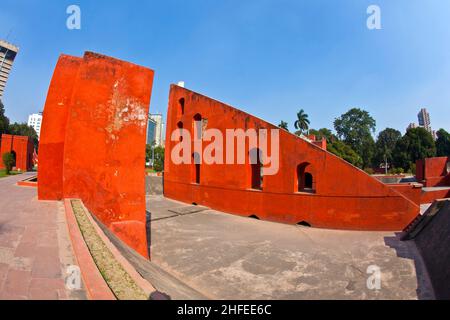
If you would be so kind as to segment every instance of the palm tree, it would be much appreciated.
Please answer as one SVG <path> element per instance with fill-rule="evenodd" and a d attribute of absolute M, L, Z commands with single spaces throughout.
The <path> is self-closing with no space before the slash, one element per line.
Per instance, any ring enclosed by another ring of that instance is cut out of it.
<path fill-rule="evenodd" d="M 306 132 L 309 128 L 310 120 L 309 122 L 308 116 L 304 111 L 302 108 L 297 114 L 297 119 L 294 124 L 294 126 L 298 131 L 301 135 L 305 130 Z"/>
<path fill-rule="evenodd" d="M 277 126 L 287 131 L 289 131 L 288 128 L 288 123 L 284 121 L 281 121 L 279 125 Z"/>

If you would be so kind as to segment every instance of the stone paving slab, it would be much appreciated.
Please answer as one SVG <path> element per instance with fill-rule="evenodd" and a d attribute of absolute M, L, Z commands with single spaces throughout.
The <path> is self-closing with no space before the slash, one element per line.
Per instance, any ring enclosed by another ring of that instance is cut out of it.
<path fill-rule="evenodd" d="M 16 185 L 17 182 L 35 174 L 36 173 L 26 173 L 21 175 L 13 176 L 0 179 L 0 299 L 21 299 L 44 300 L 69 299 L 86 299 L 85 290 L 67 290 L 65 282 L 67 266 L 76 265 L 68 235 L 63 206 L 61 202 L 51 201 L 37 201 L 37 188 L 21 187 Z"/>
<path fill-rule="evenodd" d="M 391 232 L 374 232 L 331 230 L 319 229 L 275 223 L 242 217 L 212 210 L 207 210 L 195 214 L 179 215 L 150 222 L 151 248 L 152 262 L 207 297 L 221 299 L 432 299 L 434 296 L 427 272 L 416 248 L 412 243 L 400 241 L 398 234 Z M 160 196 L 147 197 L 147 209 L 153 216 L 161 216 L 173 208 L 180 207 L 180 203 Z M 367 270 L 371 266 L 379 267 L 381 278 L 381 288 L 373 290 L 367 287 L 367 281 L 370 275 Z"/>

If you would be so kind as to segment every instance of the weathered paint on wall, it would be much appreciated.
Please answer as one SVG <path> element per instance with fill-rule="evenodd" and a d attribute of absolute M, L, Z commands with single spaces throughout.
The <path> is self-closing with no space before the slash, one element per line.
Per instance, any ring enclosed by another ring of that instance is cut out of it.
<path fill-rule="evenodd" d="M 47 127 L 41 134 L 43 139 L 49 143 L 56 139 L 58 146 L 57 151 L 62 153 L 53 158 L 50 152 L 39 155 L 39 171 L 49 171 L 51 167 L 41 167 L 41 161 L 55 162 L 62 161 L 62 198 L 80 198 L 92 213 L 128 245 L 144 256 L 148 257 L 148 250 L 146 233 L 145 186 L 144 168 L 145 164 L 145 137 L 154 71 L 126 62 L 94 53 L 87 52 L 79 62 L 72 57 L 62 56 L 55 71 L 47 102 L 43 120 Z M 40 194 L 55 198 L 60 198 L 61 184 L 45 185 L 45 180 L 39 181 Z M 51 116 L 51 111 L 58 106 L 61 97 L 66 109 L 55 116 Z M 53 177 L 50 172 L 40 172 L 42 176 L 59 179 L 60 173 Z M 64 81 L 65 76 L 72 79 L 68 83 Z M 70 97 L 66 102 L 65 97 Z"/>
<path fill-rule="evenodd" d="M 305 222 L 315 227 L 342 229 L 369 230 L 401 230 L 419 214 L 419 206 L 400 193 L 332 154 L 284 130 L 280 130 L 280 170 L 276 175 L 263 177 L 263 190 L 251 190 L 251 164 L 200 164 L 200 184 L 195 183 L 195 164 L 174 164 L 171 159 L 171 151 L 178 142 L 170 141 L 171 133 L 180 126 L 193 132 L 193 117 L 198 114 L 207 121 L 207 127 L 219 129 L 224 135 L 226 129 L 241 128 L 245 130 L 249 128 L 277 129 L 277 127 L 218 101 L 180 87 L 171 85 L 167 122 L 164 185 L 164 192 L 167 197 L 185 202 L 205 205 L 215 209 L 245 216 L 255 215 L 261 219 L 292 224 Z M 301 164 L 307 164 L 307 171 L 313 175 L 314 193 L 304 192 L 297 192 L 297 166 Z M 246 155 L 249 151 L 247 143 Z"/>
<path fill-rule="evenodd" d="M 0 142 L 0 170 L 5 168 L 3 161 L 3 154 L 13 152 L 15 153 L 16 162 L 15 169 L 21 171 L 27 171 L 32 170 L 33 166 L 33 154 L 34 146 L 31 140 L 28 136 L 21 136 L 5 134 L 2 134 Z"/>

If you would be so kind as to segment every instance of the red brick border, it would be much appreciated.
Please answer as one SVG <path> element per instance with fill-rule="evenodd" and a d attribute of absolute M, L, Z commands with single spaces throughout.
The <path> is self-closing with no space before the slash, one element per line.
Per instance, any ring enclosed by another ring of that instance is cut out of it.
<path fill-rule="evenodd" d="M 34 176 L 32 176 L 25 179 L 17 182 L 18 187 L 19 186 L 26 187 L 33 187 L 37 188 L 37 182 L 30 181 L 37 178 L 37 175 Z"/>
<path fill-rule="evenodd" d="M 67 224 L 76 260 L 81 270 L 83 281 L 86 288 L 87 295 L 90 300 L 116 300 L 116 298 L 108 286 L 94 262 L 82 235 L 75 217 L 71 203 L 71 199 L 65 199 L 64 202 Z"/>

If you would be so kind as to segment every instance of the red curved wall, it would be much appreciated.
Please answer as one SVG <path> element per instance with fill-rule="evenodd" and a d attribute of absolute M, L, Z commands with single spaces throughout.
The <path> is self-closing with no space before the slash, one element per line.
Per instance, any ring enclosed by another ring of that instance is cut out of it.
<path fill-rule="evenodd" d="M 149 69 L 123 61 L 93 53 L 87 52 L 82 59 L 65 56 L 61 56 L 52 79 L 44 112 L 42 138 L 44 142 L 44 152 L 39 154 L 39 193 L 41 199 L 81 198 L 87 208 L 122 240 L 142 255 L 148 258 L 146 228 L 145 174 L 145 151 L 147 120 L 154 72 Z"/>
<path fill-rule="evenodd" d="M 38 197 L 41 200 L 61 200 L 63 197 L 63 158 L 67 118 L 77 73 L 83 59 L 76 57 L 65 55 L 61 55 L 55 68 L 48 92 L 44 109 L 39 146 Z"/>
<path fill-rule="evenodd" d="M 201 165 L 200 184 L 193 183 L 193 164 L 184 164 L 176 165 L 171 159 L 172 148 L 178 143 L 170 141 L 172 131 L 177 128 L 177 122 L 183 122 L 183 128 L 192 130 L 193 115 L 200 113 L 202 117 L 208 119 L 206 127 L 219 129 L 223 134 L 226 129 L 241 128 L 245 130 L 249 128 L 278 129 L 275 126 L 218 101 L 180 87 L 171 85 L 167 122 L 164 185 L 164 192 L 167 197 L 185 202 L 205 205 L 215 209 L 245 216 L 256 215 L 261 219 L 292 224 L 305 221 L 314 227 L 361 230 L 401 230 L 419 214 L 419 206 L 400 193 L 375 179 L 336 156 L 284 130 L 280 130 L 280 168 L 277 174 L 263 177 L 263 190 L 251 190 L 251 181 L 250 164 L 225 164 Z M 309 171 L 314 174 L 315 194 L 296 192 L 296 166 L 304 162 L 310 162 Z M 185 99 L 184 114 L 182 114 L 179 102 L 181 98 Z"/>

